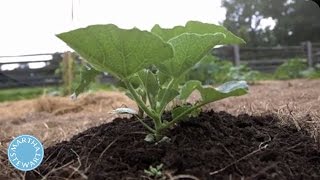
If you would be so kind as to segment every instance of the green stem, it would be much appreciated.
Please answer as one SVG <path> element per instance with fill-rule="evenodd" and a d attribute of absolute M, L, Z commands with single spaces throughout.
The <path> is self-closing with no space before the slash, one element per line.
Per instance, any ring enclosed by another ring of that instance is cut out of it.
<path fill-rule="evenodd" d="M 166 129 L 172 126 L 182 120 L 182 118 L 186 115 L 190 113 L 196 109 L 197 109 L 209 103 L 210 102 L 204 102 L 206 103 L 201 103 L 185 111 L 171 121 L 162 126 L 161 129 L 158 130 L 161 131 Z"/>
<path fill-rule="evenodd" d="M 140 119 L 137 115 L 136 117 L 140 123 L 142 123 L 143 126 L 147 129 L 154 134 L 156 133 L 156 131 L 144 122 L 143 123 L 142 119 Z"/>
<path fill-rule="evenodd" d="M 138 114 L 140 118 L 143 118 L 144 116 L 144 112 L 142 108 L 138 106 L 139 110 Z M 144 93 L 143 95 L 141 95 L 142 100 L 146 105 L 146 97 Z"/>
<path fill-rule="evenodd" d="M 139 106 L 138 108 L 138 117 L 143 118 L 144 116 L 144 112 Z"/>
<path fill-rule="evenodd" d="M 160 107 L 160 116 L 162 115 L 164 110 L 165 110 L 167 104 L 164 102 L 164 100 L 168 92 L 168 90 L 170 90 L 174 84 L 175 83 L 175 79 L 173 77 L 166 88 L 166 90 L 162 99 L 161 98 Z"/>
<path fill-rule="evenodd" d="M 146 97 L 147 98 L 149 103 L 151 107 L 151 109 L 156 110 L 156 106 L 153 100 L 150 95 L 150 93 L 149 93 L 147 88 L 144 84 L 140 76 L 138 76 L 142 85 L 143 85 L 144 89 L 145 89 Z M 147 102 L 146 100 L 145 103 Z"/>
<path fill-rule="evenodd" d="M 161 122 L 157 115 L 150 110 L 146 105 L 139 97 L 132 85 L 131 83 L 126 80 L 124 80 L 124 82 L 126 86 L 130 92 L 133 96 L 133 97 L 138 105 L 149 117 L 153 119 L 155 125 L 155 129 L 157 129 L 161 126 Z"/>

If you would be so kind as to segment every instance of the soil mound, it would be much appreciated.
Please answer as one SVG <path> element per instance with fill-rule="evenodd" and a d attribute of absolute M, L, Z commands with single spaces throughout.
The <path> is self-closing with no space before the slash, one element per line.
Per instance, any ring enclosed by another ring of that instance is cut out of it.
<path fill-rule="evenodd" d="M 144 138 L 146 134 L 145 130 L 139 122 L 133 119 L 115 119 L 113 122 L 89 129 L 68 140 L 46 149 L 44 161 L 37 170 L 27 174 L 27 179 L 35 179 L 44 177 L 48 179 L 129 179 L 149 179 L 144 172 L 150 165 L 154 167 L 163 163 L 162 175 L 167 178 L 189 177 L 187 179 L 238 179 L 242 177 L 249 179 L 320 179 L 320 149 L 307 132 L 303 130 L 299 131 L 292 125 L 283 126 L 275 116 L 253 116 L 245 115 L 233 116 L 224 112 L 210 112 L 202 112 L 198 117 L 182 123 L 167 133 L 170 138 L 170 142 L 156 145 L 145 142 Z"/>

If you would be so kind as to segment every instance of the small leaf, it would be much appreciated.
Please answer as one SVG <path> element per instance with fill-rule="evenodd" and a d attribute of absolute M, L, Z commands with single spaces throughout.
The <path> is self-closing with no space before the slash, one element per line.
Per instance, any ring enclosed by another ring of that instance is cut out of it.
<path fill-rule="evenodd" d="M 167 104 L 173 100 L 173 99 L 179 95 L 179 92 L 177 90 L 173 89 L 169 89 L 163 88 L 165 89 L 161 89 L 159 92 L 158 98 L 158 102 L 163 102 L 161 103 Z M 160 110 L 159 108 L 158 111 Z"/>
<path fill-rule="evenodd" d="M 161 164 L 160 164 L 155 167 L 159 170 L 161 170 L 163 166 L 162 162 Z"/>
<path fill-rule="evenodd" d="M 200 109 L 196 109 L 192 111 L 189 115 L 189 117 L 198 117 L 202 110 Z"/>
<path fill-rule="evenodd" d="M 152 177 L 153 175 L 153 173 L 148 170 L 144 170 L 144 173 L 147 174 L 147 175 Z"/>
<path fill-rule="evenodd" d="M 188 81 L 181 90 L 180 95 L 180 99 L 184 99 L 186 100 L 194 90 L 198 90 L 200 92 L 202 100 L 201 103 L 207 104 L 206 103 L 212 102 L 223 99 L 227 97 L 235 96 L 239 96 L 243 95 L 247 93 L 248 87 L 247 83 L 244 81 L 234 81 L 228 82 L 216 88 L 202 86 L 200 81 L 196 81 L 192 80 L 194 81 Z"/>
<path fill-rule="evenodd" d="M 202 100 L 206 103 L 213 102 L 219 100 L 229 97 L 234 96 L 239 96 L 243 95 L 247 93 L 248 87 L 247 83 L 244 81 L 230 81 L 232 82 L 228 82 L 222 85 L 217 88 L 213 88 L 209 87 L 203 88 L 204 87 L 199 88 L 200 94 L 201 92 Z"/>
<path fill-rule="evenodd" d="M 130 82 L 134 89 L 136 89 L 140 87 L 141 86 L 141 82 L 139 78 L 138 73 L 135 73 L 126 79 Z M 124 82 L 122 81 L 118 81 L 115 85 L 117 86 L 115 87 L 119 87 L 122 88 L 126 90 L 128 90 Z"/>
<path fill-rule="evenodd" d="M 145 69 L 141 71 L 138 74 L 147 92 L 148 93 L 154 97 L 156 96 L 159 90 L 159 84 L 156 75 L 151 72 L 150 70 L 145 70 Z"/>
<path fill-rule="evenodd" d="M 183 100 L 187 100 L 187 99 L 194 90 L 198 89 L 199 86 L 201 86 L 201 82 L 197 80 L 189 80 L 191 81 L 187 81 L 183 87 L 181 89 L 180 93 L 179 98 Z"/>
<path fill-rule="evenodd" d="M 158 170 L 156 168 L 152 167 L 150 167 L 150 170 L 153 175 L 153 176 L 157 176 Z"/>
<path fill-rule="evenodd" d="M 107 72 L 121 79 L 125 78 L 153 64 L 162 62 L 172 57 L 173 55 L 173 51 L 171 46 L 152 33 L 146 31 L 142 31 L 136 28 L 128 30 L 119 28 L 112 24 L 106 25 L 94 25 L 64 33 L 56 35 L 76 51 L 94 67 L 100 71 Z"/>
<path fill-rule="evenodd" d="M 185 105 L 183 106 L 177 107 L 172 110 L 172 119 L 174 119 L 184 112 L 188 110 L 190 107 L 191 109 L 191 106 Z"/>
<path fill-rule="evenodd" d="M 149 70 L 148 69 L 144 69 L 144 70 L 138 72 L 139 79 L 142 81 L 143 88 L 145 92 L 146 97 L 148 97 L 151 107 L 155 109 L 156 107 L 156 97 L 160 88 L 159 85 L 158 79 L 156 75 Z"/>
<path fill-rule="evenodd" d="M 159 72 L 158 70 L 157 75 L 159 81 L 159 85 L 162 86 L 166 86 L 169 82 L 171 78 L 171 77 L 164 73 L 160 71 Z"/>
<path fill-rule="evenodd" d="M 184 105 L 173 109 L 172 112 L 172 118 L 174 119 L 179 116 L 183 113 L 193 107 L 190 105 Z M 201 111 L 198 109 L 196 109 L 191 112 L 183 116 L 182 117 L 182 118 L 189 117 L 197 117 L 200 113 Z"/>
<path fill-rule="evenodd" d="M 140 81 L 138 73 L 136 73 L 134 74 L 128 78 L 129 80 L 129 81 L 135 89 L 140 87 L 141 85 L 141 81 Z M 124 86 L 126 89 L 125 85 Z"/>
<path fill-rule="evenodd" d="M 79 94 L 85 91 L 85 90 L 95 78 L 98 75 L 102 73 L 98 71 L 93 68 L 92 68 L 88 66 L 82 66 L 81 70 L 80 71 L 80 83 L 76 88 L 74 94 L 75 99 Z"/>

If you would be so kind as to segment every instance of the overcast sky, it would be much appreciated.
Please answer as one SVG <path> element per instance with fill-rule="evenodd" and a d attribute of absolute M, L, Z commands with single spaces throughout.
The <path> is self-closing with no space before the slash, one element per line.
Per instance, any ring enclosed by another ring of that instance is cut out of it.
<path fill-rule="evenodd" d="M 43 0 L 0 0 L 0 56 L 9 55 L 15 55 L 35 53 L 60 52 L 69 50 L 66 45 L 54 36 L 56 34 L 73 29 L 87 26 L 93 24 L 105 24 L 112 23 L 117 25 L 122 28 L 131 28 L 135 26 L 141 29 L 150 30 L 153 25 L 157 23 L 164 27 L 171 27 L 177 25 L 183 25 L 189 20 L 198 20 L 204 22 L 215 23 L 222 22 L 225 17 L 225 9 L 221 8 L 221 0 L 122 0 L 72 0 Z M 73 19 L 72 16 L 72 2 L 73 4 Z"/>

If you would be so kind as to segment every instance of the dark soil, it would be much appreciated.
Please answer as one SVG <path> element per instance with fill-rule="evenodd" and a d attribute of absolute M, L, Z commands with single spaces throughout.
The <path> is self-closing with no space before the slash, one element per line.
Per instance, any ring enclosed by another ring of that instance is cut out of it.
<path fill-rule="evenodd" d="M 45 156 L 43 164 L 36 170 L 41 176 L 34 171 L 27 174 L 27 179 L 36 179 L 46 175 L 47 179 L 80 179 L 86 176 L 90 179 L 148 179 L 144 172 L 150 165 L 154 167 L 162 163 L 165 176 L 173 176 L 181 174 L 192 175 L 200 179 L 239 179 L 243 177 L 247 179 L 320 179 L 320 149 L 306 131 L 298 131 L 294 126 L 286 125 L 280 125 L 280 121 L 274 116 L 257 117 L 246 115 L 232 116 L 224 112 L 211 112 L 202 113 L 198 117 L 182 123 L 169 131 L 168 135 L 171 139 L 170 143 L 152 144 L 144 142 L 145 130 L 139 122 L 132 119 L 116 119 L 112 122 L 93 128 L 73 137 L 70 141 L 60 143 L 45 150 Z"/>

